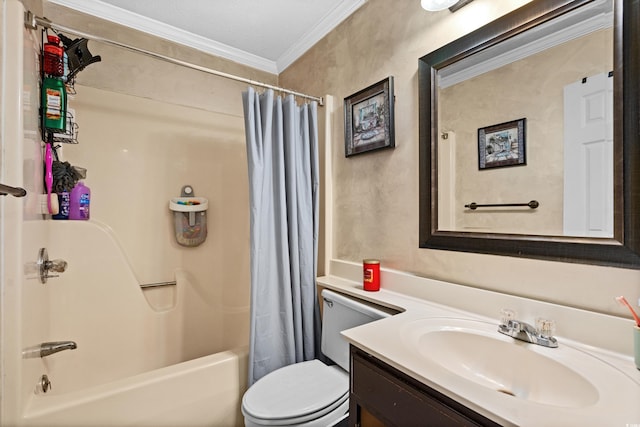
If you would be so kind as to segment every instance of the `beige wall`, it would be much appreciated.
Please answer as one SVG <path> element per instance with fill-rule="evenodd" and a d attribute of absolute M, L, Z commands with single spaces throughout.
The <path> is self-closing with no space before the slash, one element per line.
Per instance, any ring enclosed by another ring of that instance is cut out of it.
<path fill-rule="evenodd" d="M 441 90 L 439 98 L 440 129 L 455 132 L 456 174 L 454 211 L 456 220 L 453 230 L 475 231 L 491 231 L 511 233 L 554 235 L 563 235 L 564 139 L 564 87 L 583 78 L 610 71 L 613 67 L 612 28 L 595 32 Z M 526 118 L 526 166 L 478 170 L 477 132 L 479 128 Z M 473 201 L 477 203 L 521 203 L 536 200 L 541 203 L 538 209 L 511 210 L 508 214 L 480 210 L 471 212 L 463 206 Z M 446 170 L 450 165 L 439 165 Z"/>
<path fill-rule="evenodd" d="M 615 296 L 623 294 L 635 301 L 640 295 L 640 271 L 468 253 L 419 249 L 418 244 L 418 95 L 417 69 L 418 58 L 527 2 L 477 0 L 453 14 L 447 11 L 432 13 L 422 10 L 418 1 L 369 0 L 365 5 L 280 75 L 280 85 L 318 94 L 331 93 L 341 104 L 343 98 L 390 75 L 395 77 L 396 148 L 344 158 L 343 109 L 339 104 L 331 120 L 335 125 L 332 136 L 333 219 L 333 258 L 358 262 L 367 257 L 378 257 L 386 267 L 479 288 L 489 289 L 598 311 L 628 316 L 614 301 Z"/>
<path fill-rule="evenodd" d="M 34 15 L 39 16 L 43 16 L 43 0 L 19 0 L 23 3 L 25 10 L 31 11 Z"/>

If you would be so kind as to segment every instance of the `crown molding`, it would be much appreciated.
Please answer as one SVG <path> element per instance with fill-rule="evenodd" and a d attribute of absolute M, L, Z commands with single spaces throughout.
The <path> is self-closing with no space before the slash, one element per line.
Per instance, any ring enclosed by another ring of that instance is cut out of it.
<path fill-rule="evenodd" d="M 279 58 L 275 61 L 214 41 L 132 12 L 111 5 L 98 0 L 47 0 L 50 2 L 59 5 L 167 40 L 253 68 L 274 74 L 278 74 L 290 65 L 340 23 L 364 4 L 368 0 L 344 0 L 298 41 Z"/>
<path fill-rule="evenodd" d="M 97 0 L 47 0 L 50 2 L 130 28 L 170 41 L 213 55 L 273 74 L 278 74 L 276 62 L 197 35 L 140 15 L 125 10 Z"/>
<path fill-rule="evenodd" d="M 292 64 L 319 41 L 323 38 L 343 21 L 351 15 L 363 5 L 365 4 L 367 0 L 347 0 L 341 2 L 337 7 L 330 12 L 313 28 L 307 33 L 281 56 L 276 61 L 279 73 L 283 71 Z"/>

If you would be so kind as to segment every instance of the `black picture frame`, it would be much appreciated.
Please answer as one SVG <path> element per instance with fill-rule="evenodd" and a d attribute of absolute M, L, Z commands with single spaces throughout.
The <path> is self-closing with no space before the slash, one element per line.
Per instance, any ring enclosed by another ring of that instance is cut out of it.
<path fill-rule="evenodd" d="M 393 76 L 390 76 L 344 99 L 345 133 L 345 158 L 355 155 L 376 150 L 395 147 L 394 110 L 394 95 Z"/>
<path fill-rule="evenodd" d="M 498 124 L 478 129 L 478 166 L 480 170 L 500 167 L 511 166 L 526 165 L 526 117 L 508 122 Z"/>

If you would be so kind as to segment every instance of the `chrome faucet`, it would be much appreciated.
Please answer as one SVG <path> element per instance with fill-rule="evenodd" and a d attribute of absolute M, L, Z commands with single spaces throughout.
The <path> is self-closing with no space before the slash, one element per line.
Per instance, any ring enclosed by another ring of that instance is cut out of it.
<path fill-rule="evenodd" d="M 554 332 L 555 325 L 553 321 L 544 319 L 537 319 L 537 328 L 525 322 L 514 319 L 516 313 L 511 310 L 502 310 L 503 317 L 501 323 L 498 327 L 498 332 L 522 341 L 552 348 L 558 347 L 557 339 L 552 336 Z"/>
<path fill-rule="evenodd" d="M 58 352 L 66 350 L 72 350 L 77 348 L 77 344 L 73 341 L 58 341 L 56 342 L 45 342 L 40 345 L 40 357 L 45 357 Z"/>
<path fill-rule="evenodd" d="M 53 275 L 49 273 L 53 272 L 60 273 L 64 273 L 67 267 L 67 262 L 61 259 L 49 260 L 48 253 L 46 248 L 41 248 L 39 251 L 38 258 L 36 263 L 36 267 L 39 274 L 40 280 L 42 284 L 46 284 L 48 278 L 60 277 L 57 275 Z"/>

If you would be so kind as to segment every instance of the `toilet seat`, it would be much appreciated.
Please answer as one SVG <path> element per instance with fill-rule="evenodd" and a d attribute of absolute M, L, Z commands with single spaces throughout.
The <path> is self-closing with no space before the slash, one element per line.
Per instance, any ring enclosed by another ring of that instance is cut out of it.
<path fill-rule="evenodd" d="M 318 360 L 312 360 L 287 366 L 274 371 L 257 381 L 245 394 L 242 401 L 242 412 L 246 421 L 256 425 L 273 426 L 296 425 L 303 424 L 327 416 L 338 409 L 344 413 L 348 407 L 349 381 L 348 373 L 337 366 L 328 366 Z"/>

